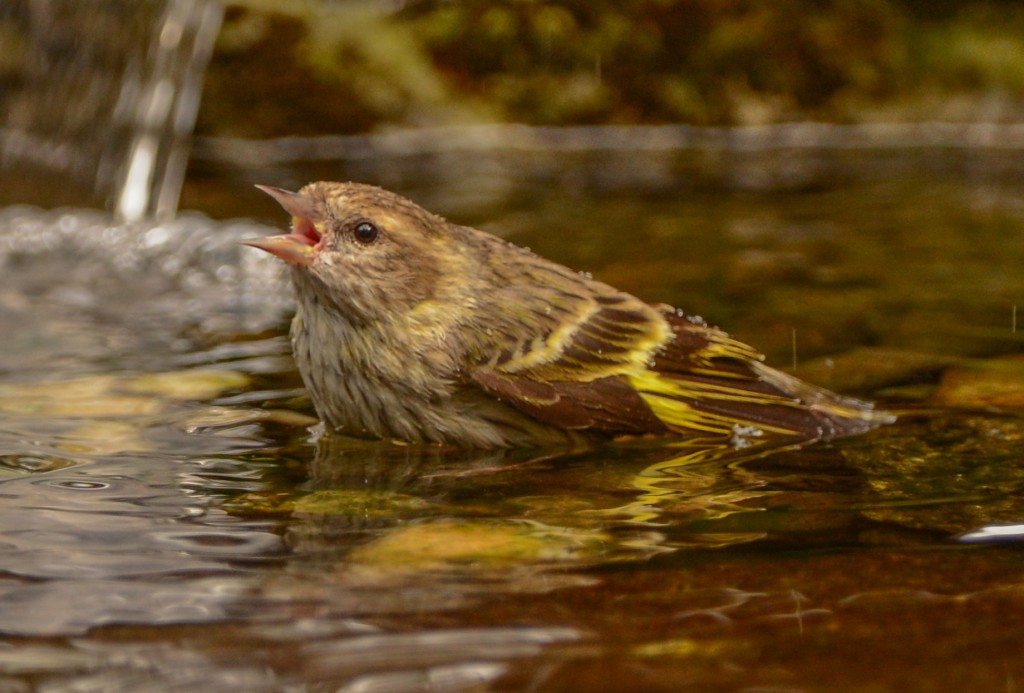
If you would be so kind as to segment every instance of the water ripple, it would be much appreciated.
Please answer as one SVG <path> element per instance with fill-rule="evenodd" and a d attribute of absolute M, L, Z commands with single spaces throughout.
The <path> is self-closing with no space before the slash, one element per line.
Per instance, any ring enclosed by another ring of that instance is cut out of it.
<path fill-rule="evenodd" d="M 220 620 L 231 617 L 231 603 L 248 589 L 249 572 L 243 564 L 276 559 L 285 551 L 280 538 L 265 522 L 245 522 L 199 503 L 177 484 L 178 464 L 168 461 L 142 468 L 137 458 L 133 464 L 147 472 L 134 479 L 119 472 L 124 460 L 94 463 L 55 472 L 7 479 L 0 486 L 0 632 L 37 635 L 80 632 L 108 623 L 158 624 Z"/>

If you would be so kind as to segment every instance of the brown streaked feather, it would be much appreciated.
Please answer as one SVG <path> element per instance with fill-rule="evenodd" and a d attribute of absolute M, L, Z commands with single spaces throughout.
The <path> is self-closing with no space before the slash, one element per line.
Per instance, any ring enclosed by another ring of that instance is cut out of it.
<path fill-rule="evenodd" d="M 512 348 L 506 346 L 490 350 L 501 354 L 469 370 L 470 379 L 488 393 L 543 423 L 559 427 L 614 435 L 625 434 L 667 433 L 669 429 L 660 421 L 630 384 L 626 374 L 643 367 L 649 356 L 670 333 L 654 308 L 636 298 L 572 274 L 561 274 L 557 279 L 585 285 L 572 292 L 576 302 L 567 302 L 558 315 L 557 329 L 540 337 L 536 335 Z"/>
<path fill-rule="evenodd" d="M 673 335 L 673 339 L 665 343 L 654 357 L 654 369 L 668 373 L 686 373 L 708 367 L 713 359 L 725 359 L 724 363 L 719 361 L 713 370 L 717 371 L 724 365 L 729 364 L 741 374 L 752 375 L 745 364 L 763 361 L 763 355 L 748 345 L 732 338 L 726 333 L 716 327 L 706 325 L 702 322 L 695 322 L 666 306 L 660 312 L 671 328 Z"/>
<path fill-rule="evenodd" d="M 828 393 L 761 364 L 762 354 L 715 328 L 686 318 L 667 307 L 652 307 L 624 293 L 597 299 L 598 309 L 580 318 L 569 333 L 562 335 L 560 348 L 541 362 L 513 357 L 501 359 L 472 375 L 472 379 L 488 392 L 544 423 L 569 429 L 618 434 L 684 432 L 730 439 L 741 429 L 752 429 L 756 434 L 808 438 L 834 437 L 864 430 L 879 423 L 865 404 Z"/>
<path fill-rule="evenodd" d="M 627 295 L 626 300 L 633 299 L 628 307 L 604 307 L 595 301 L 594 310 L 580 312 L 573 323 L 564 319 L 556 340 L 551 336 L 541 340 L 543 349 L 547 349 L 546 358 L 538 360 L 536 354 L 544 352 L 534 347 L 530 360 L 519 358 L 500 359 L 490 364 L 497 372 L 527 375 L 533 379 L 548 381 L 564 380 L 576 382 L 589 382 L 610 376 L 621 375 L 643 363 L 669 335 L 664 323 L 650 306 Z"/>
<path fill-rule="evenodd" d="M 624 377 L 608 377 L 586 383 L 565 380 L 549 382 L 532 380 L 528 376 L 499 374 L 492 371 L 473 373 L 472 379 L 489 393 L 510 404 L 520 411 L 547 424 L 571 430 L 590 430 L 607 434 L 661 434 L 670 431 L 655 415 Z"/>
<path fill-rule="evenodd" d="M 642 396 L 673 430 L 693 429 L 724 436 L 732 436 L 741 427 L 753 427 L 758 433 L 805 438 L 830 438 L 864 431 L 888 419 L 888 415 L 875 413 L 869 404 L 850 398 L 846 398 L 808 384 L 762 364 L 763 356 L 751 347 L 735 340 L 716 328 L 705 326 L 665 309 L 663 313 L 675 336 L 656 354 L 652 370 L 630 380 Z"/>

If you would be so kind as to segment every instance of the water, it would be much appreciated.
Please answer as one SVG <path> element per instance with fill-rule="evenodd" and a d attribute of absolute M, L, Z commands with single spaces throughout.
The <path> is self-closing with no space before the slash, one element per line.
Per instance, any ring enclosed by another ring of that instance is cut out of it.
<path fill-rule="evenodd" d="M 221 14 L 217 3 L 170 0 L 132 6 L 13 2 L 0 9 L 0 30 L 27 37 L 20 83 L 0 96 L 6 115 L 0 140 L 0 365 L 0 688 L 13 691 L 826 690 L 1014 690 L 1022 679 L 1018 616 L 1024 597 L 1020 548 L 1024 367 L 1017 317 L 1024 298 L 1024 209 L 1018 193 L 1020 133 L 1016 126 L 783 126 L 735 131 L 670 127 L 561 130 L 490 126 L 319 140 L 199 141 L 184 199 L 190 211 L 173 218 L 203 66 Z M 281 210 L 250 187 L 258 182 L 294 188 L 319 177 L 384 184 L 457 221 L 479 226 L 651 300 L 676 304 L 766 351 L 770 363 L 846 393 L 876 399 L 901 415 L 897 423 L 851 439 L 796 448 L 703 450 L 666 442 L 625 442 L 577 453 L 522 451 L 484 453 L 319 437 L 315 419 L 288 352 L 289 287 L 272 259 L 237 242 L 283 225 Z M 66 205 L 106 203 L 111 214 Z"/>
<path fill-rule="evenodd" d="M 962 534 L 1021 520 L 1022 342 L 1011 315 L 1024 293 L 1024 210 L 1012 185 L 995 175 L 982 181 L 932 172 L 792 190 L 663 192 L 520 185 L 500 188 L 419 181 L 409 190 L 442 214 L 474 223 L 642 296 L 683 306 L 764 349 L 775 366 L 791 364 L 794 329 L 800 374 L 900 411 L 900 422 L 859 437 L 797 449 L 696 451 L 665 444 L 621 443 L 584 453 L 471 453 L 382 442 L 316 441 L 313 414 L 287 352 L 288 289 L 269 256 L 238 246 L 237 239 L 273 231 L 261 223 L 185 214 L 171 223 L 122 225 L 97 212 L 9 207 L 0 212 L 0 321 L 5 339 L 0 361 L 0 622 L 2 683 L 13 690 L 749 690 L 1013 688 L 1021 678 L 1017 617 L 1024 594 L 1018 541 L 959 542 Z M 254 206 L 251 214 L 280 222 L 280 213 Z"/>
<path fill-rule="evenodd" d="M 192 130 L 198 110 L 202 79 L 221 23 L 222 4 L 208 0 L 148 0 L 128 4 L 113 0 L 92 2 L 11 0 L 0 7 L 0 31 L 7 74 L 0 100 L 0 168 L 7 201 L 48 201 L 56 196 L 92 203 L 106 203 L 123 221 L 173 217 L 185 174 Z"/>

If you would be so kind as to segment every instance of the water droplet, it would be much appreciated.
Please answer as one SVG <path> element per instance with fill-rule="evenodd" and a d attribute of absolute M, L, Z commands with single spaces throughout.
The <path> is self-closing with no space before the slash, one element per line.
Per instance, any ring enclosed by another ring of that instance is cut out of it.
<path fill-rule="evenodd" d="M 732 435 L 729 443 L 736 449 L 744 449 L 753 445 L 752 438 L 758 438 L 763 437 L 764 431 L 756 426 L 746 425 L 734 424 L 732 428 Z"/>
<path fill-rule="evenodd" d="M 110 488 L 110 484 L 100 481 L 93 481 L 78 479 L 73 480 L 69 479 L 48 479 L 40 481 L 41 484 L 53 487 L 72 490 L 101 490 Z"/>
<path fill-rule="evenodd" d="M 156 226 L 149 230 L 144 235 L 142 245 L 147 248 L 151 248 L 165 244 L 169 238 L 169 232 L 164 226 Z"/>

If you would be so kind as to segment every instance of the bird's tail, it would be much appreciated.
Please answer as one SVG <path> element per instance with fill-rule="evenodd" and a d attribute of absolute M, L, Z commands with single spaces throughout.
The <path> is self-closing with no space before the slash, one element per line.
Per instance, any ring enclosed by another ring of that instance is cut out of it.
<path fill-rule="evenodd" d="M 860 433 L 895 419 L 891 414 L 874 409 L 870 403 L 839 395 L 807 383 L 756 361 L 746 361 L 741 368 L 710 368 L 684 373 L 668 373 L 653 371 L 630 377 L 633 386 L 659 419 L 671 430 L 703 437 L 731 439 L 737 445 L 755 438 L 779 437 L 809 440 L 830 439 Z"/>

